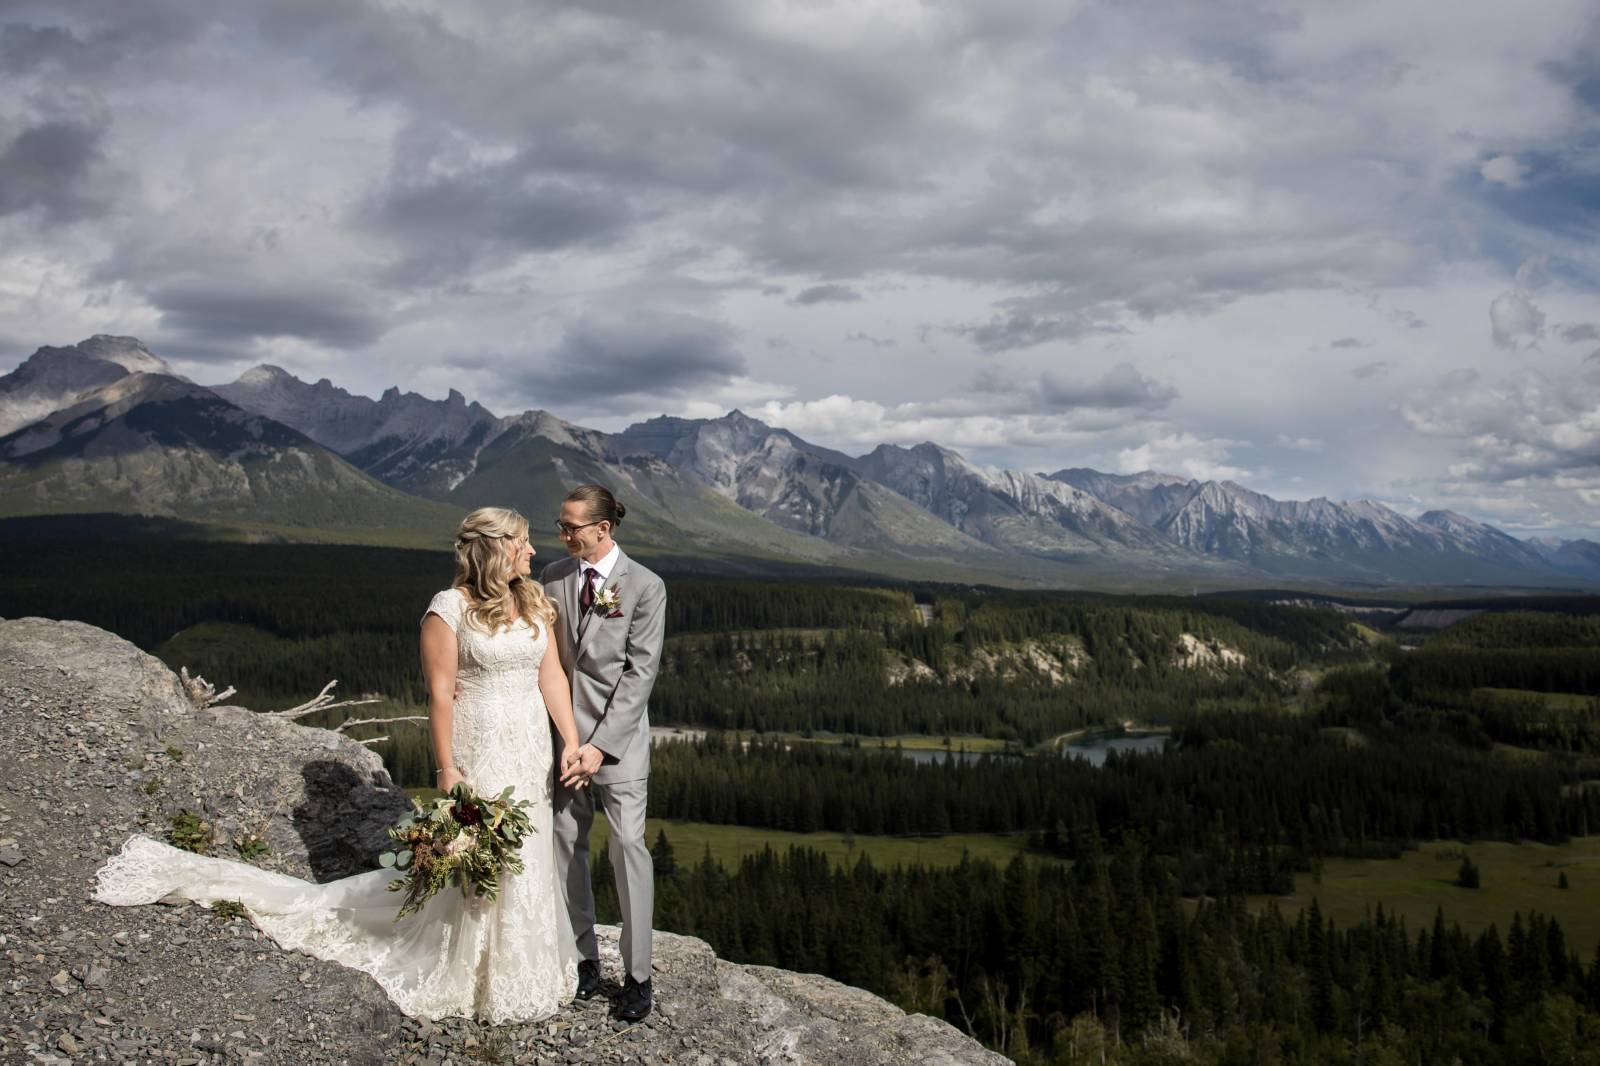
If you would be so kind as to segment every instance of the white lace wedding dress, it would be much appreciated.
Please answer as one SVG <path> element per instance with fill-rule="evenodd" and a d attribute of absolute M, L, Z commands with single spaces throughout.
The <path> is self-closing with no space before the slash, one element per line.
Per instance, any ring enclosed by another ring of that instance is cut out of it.
<path fill-rule="evenodd" d="M 437 894 L 421 911 L 395 922 L 402 895 L 385 887 L 400 874 L 381 869 L 320 885 L 239 862 L 191 854 L 145 836 L 136 836 L 98 872 L 95 899 L 115 905 L 147 904 L 172 895 L 202 902 L 238 900 L 258 927 L 282 946 L 369 973 L 405 1014 L 426 1019 L 466 1015 L 496 1023 L 535 1020 L 553 1014 L 573 997 L 578 958 L 555 864 L 551 818 L 552 748 L 550 725 L 538 686 L 538 667 L 549 645 L 547 632 L 532 640 L 525 621 L 491 635 L 466 625 L 464 597 L 453 589 L 436 594 L 428 608 L 455 629 L 458 640 L 458 689 L 452 737 L 455 757 L 474 789 L 491 796 L 511 784 L 516 798 L 535 801 L 529 817 L 535 831 L 522 845 L 523 874 L 503 876 L 496 901 L 467 897 L 453 886 Z"/>

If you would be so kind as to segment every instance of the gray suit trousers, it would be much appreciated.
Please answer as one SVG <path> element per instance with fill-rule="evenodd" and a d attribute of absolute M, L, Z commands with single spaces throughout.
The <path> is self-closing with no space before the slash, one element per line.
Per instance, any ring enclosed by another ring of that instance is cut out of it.
<path fill-rule="evenodd" d="M 553 811 L 556 855 L 560 869 L 566 870 L 566 902 L 581 957 L 598 961 L 598 948 L 594 931 L 595 911 L 590 863 L 589 838 L 597 800 L 605 812 L 610 829 L 608 853 L 614 869 L 621 914 L 621 955 L 627 974 L 640 982 L 650 979 L 653 912 L 653 861 L 644 837 L 648 778 L 604 784 L 591 782 L 587 788 L 575 791 L 556 785 Z"/>

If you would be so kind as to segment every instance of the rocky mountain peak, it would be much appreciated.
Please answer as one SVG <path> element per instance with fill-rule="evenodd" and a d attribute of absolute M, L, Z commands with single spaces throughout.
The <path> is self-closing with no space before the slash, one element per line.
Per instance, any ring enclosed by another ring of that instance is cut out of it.
<path fill-rule="evenodd" d="M 4 435 L 44 419 L 56 411 L 76 403 L 90 393 L 132 373 L 171 374 L 171 368 L 134 338 L 101 334 L 74 345 L 62 347 L 42 346 L 12 372 L 0 377 L 0 435 Z"/>
<path fill-rule="evenodd" d="M 166 362 L 155 355 L 137 338 L 104 334 L 97 334 L 75 346 L 78 351 L 88 357 L 116 364 L 131 372 L 172 374 L 172 369 Z"/>
<path fill-rule="evenodd" d="M 747 415 L 737 408 L 718 418 L 705 422 L 703 429 L 707 431 L 725 433 L 732 439 L 755 441 L 761 440 L 775 433 L 780 433 L 789 436 L 786 432 L 776 430 L 760 420 Z"/>
<path fill-rule="evenodd" d="M 260 364 L 243 372 L 237 380 L 238 383 L 254 386 L 268 386 L 297 380 L 287 371 L 277 366 L 269 364 Z"/>
<path fill-rule="evenodd" d="M 736 468 L 759 449 L 787 446 L 798 441 L 785 431 L 775 430 L 735 408 L 716 419 L 696 419 L 662 415 L 627 427 L 617 437 L 626 452 L 650 454 L 695 469 L 707 483 L 727 489 L 736 481 Z"/>
<path fill-rule="evenodd" d="M 765 430 L 769 428 L 765 423 L 748 415 L 738 408 L 734 408 L 719 418 L 710 421 L 745 428 Z"/>
<path fill-rule="evenodd" d="M 16 459 L 63 448 L 75 454 L 87 451 L 102 454 L 154 446 L 164 447 L 196 444 L 221 452 L 299 442 L 304 439 L 287 427 L 263 420 L 225 401 L 209 389 L 166 373 L 129 373 L 78 397 L 76 401 L 0 440 L 0 456 Z"/>
<path fill-rule="evenodd" d="M 1437 509 L 1426 512 L 1417 518 L 1419 523 L 1442 529 L 1471 529 L 1475 530 L 1486 528 L 1483 524 L 1454 511 L 1446 509 Z"/>
<path fill-rule="evenodd" d="M 216 386 L 214 392 L 243 408 L 294 428 L 371 475 L 403 489 L 435 493 L 454 487 L 472 471 L 479 450 L 502 426 L 501 420 L 477 403 L 469 403 L 461 393 L 451 388 L 446 399 L 437 401 L 392 385 L 377 400 L 354 394 L 324 378 L 310 385 L 277 367 L 265 366 L 248 371 L 232 384 Z"/>

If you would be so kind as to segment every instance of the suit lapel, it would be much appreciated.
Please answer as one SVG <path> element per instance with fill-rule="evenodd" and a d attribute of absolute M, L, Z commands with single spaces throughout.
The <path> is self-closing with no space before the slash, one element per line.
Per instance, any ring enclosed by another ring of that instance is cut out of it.
<path fill-rule="evenodd" d="M 605 621 L 602 617 L 591 611 L 581 621 L 574 658 L 580 657 L 587 645 L 604 626 Z M 620 590 L 625 588 L 623 582 L 628 572 L 629 566 L 628 558 L 619 548 L 617 561 L 612 570 L 610 577 L 601 583 L 602 589 L 617 586 Z"/>

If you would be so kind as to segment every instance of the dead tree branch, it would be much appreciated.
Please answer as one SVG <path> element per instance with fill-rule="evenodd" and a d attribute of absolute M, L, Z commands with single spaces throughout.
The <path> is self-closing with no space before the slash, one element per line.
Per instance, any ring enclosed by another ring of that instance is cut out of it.
<path fill-rule="evenodd" d="M 203 709 L 220 702 L 235 694 L 237 690 L 231 685 L 218 694 L 215 686 L 197 674 L 191 677 L 185 665 L 180 670 L 180 682 L 191 704 L 197 709 Z"/>
<path fill-rule="evenodd" d="M 330 692 L 338 683 L 335 678 L 327 684 L 316 697 L 298 706 L 284 711 L 268 712 L 274 716 L 290 720 L 294 720 L 321 711 L 382 702 L 381 698 L 371 698 L 336 701 Z"/>

